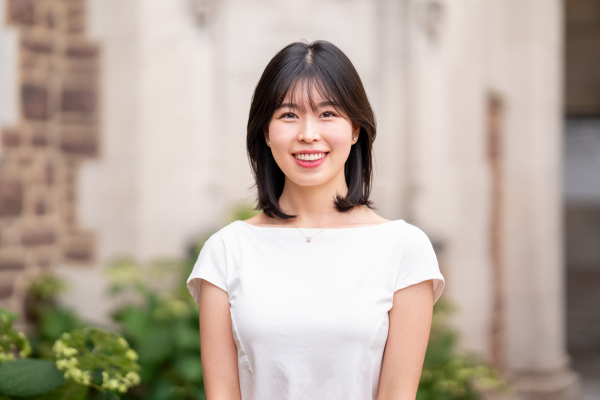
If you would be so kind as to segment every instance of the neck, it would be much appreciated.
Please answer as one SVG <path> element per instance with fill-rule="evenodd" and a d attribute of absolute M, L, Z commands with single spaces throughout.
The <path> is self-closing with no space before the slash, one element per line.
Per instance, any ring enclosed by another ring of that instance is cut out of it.
<path fill-rule="evenodd" d="M 330 181 L 322 185 L 316 186 L 302 186 L 298 185 L 286 178 L 283 191 L 279 200 L 279 204 L 283 211 L 288 214 L 297 215 L 293 223 L 300 227 L 311 228 L 322 228 L 329 224 L 333 223 L 336 218 L 340 217 L 339 213 L 336 209 L 333 201 L 336 195 L 345 196 L 348 190 L 343 173 Z"/>

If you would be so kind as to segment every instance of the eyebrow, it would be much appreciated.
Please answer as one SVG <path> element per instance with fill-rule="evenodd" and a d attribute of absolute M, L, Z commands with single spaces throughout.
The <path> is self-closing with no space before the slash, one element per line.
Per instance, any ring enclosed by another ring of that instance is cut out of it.
<path fill-rule="evenodd" d="M 333 106 L 335 107 L 339 105 L 336 102 L 329 100 L 320 103 L 316 105 L 316 108 L 321 108 L 327 106 Z M 289 103 L 283 103 L 279 105 L 276 110 L 278 110 L 282 108 L 299 109 L 298 105 L 297 104 L 288 102 Z"/>

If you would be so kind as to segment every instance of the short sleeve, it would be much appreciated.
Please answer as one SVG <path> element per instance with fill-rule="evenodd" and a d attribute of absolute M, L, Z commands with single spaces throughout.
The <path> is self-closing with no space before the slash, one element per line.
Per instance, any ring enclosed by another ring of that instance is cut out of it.
<path fill-rule="evenodd" d="M 440 271 L 436 255 L 431 242 L 426 234 L 419 228 L 411 224 L 407 224 L 409 228 L 404 244 L 404 248 L 402 252 L 399 270 L 394 291 L 428 280 L 433 280 L 433 287 L 434 305 L 439 298 L 444 288 L 445 284 L 444 278 Z"/>
<path fill-rule="evenodd" d="M 200 297 L 200 279 L 204 279 L 227 292 L 227 287 L 226 280 L 227 276 L 225 248 L 222 238 L 218 235 L 212 235 L 205 243 L 201 250 L 197 260 L 187 281 L 187 287 L 190 293 L 198 305 Z"/>

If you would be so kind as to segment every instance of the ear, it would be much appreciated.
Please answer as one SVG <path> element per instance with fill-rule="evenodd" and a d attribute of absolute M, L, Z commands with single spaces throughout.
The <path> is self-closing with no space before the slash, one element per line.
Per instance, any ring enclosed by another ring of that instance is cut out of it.
<path fill-rule="evenodd" d="M 358 143 L 359 136 L 360 132 L 360 125 L 353 123 L 352 137 L 353 139 L 356 138 L 356 140 L 352 140 L 352 145 Z"/>
<path fill-rule="evenodd" d="M 265 128 L 263 133 L 264 133 L 265 142 L 268 144 L 266 145 L 270 147 L 270 140 L 269 135 L 268 128 Z"/>

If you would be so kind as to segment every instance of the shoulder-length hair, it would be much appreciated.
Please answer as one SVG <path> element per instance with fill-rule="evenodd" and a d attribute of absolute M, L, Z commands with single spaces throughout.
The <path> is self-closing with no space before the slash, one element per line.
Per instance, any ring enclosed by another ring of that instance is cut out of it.
<path fill-rule="evenodd" d="M 360 127 L 359 139 L 352 147 L 344 168 L 345 178 L 348 189 L 346 196 L 335 195 L 334 202 L 336 209 L 340 212 L 348 211 L 357 205 L 371 206 L 370 197 L 372 178 L 372 145 L 376 135 L 376 126 L 375 117 L 358 73 L 346 55 L 337 47 L 329 42 L 320 40 L 311 43 L 295 42 L 285 47 L 274 56 L 266 67 L 255 89 L 252 99 L 247 127 L 247 151 L 257 189 L 257 209 L 262 209 L 267 216 L 285 219 L 295 218 L 295 216 L 284 213 L 279 206 L 279 199 L 284 189 L 285 175 L 275 161 L 270 149 L 265 142 L 265 133 L 275 110 L 280 107 L 289 91 L 292 98 L 298 85 L 302 88 L 301 92 L 308 96 L 307 102 L 314 111 L 316 107 L 313 101 L 310 88 L 314 87 L 321 97 L 329 100 L 354 124 Z"/>

